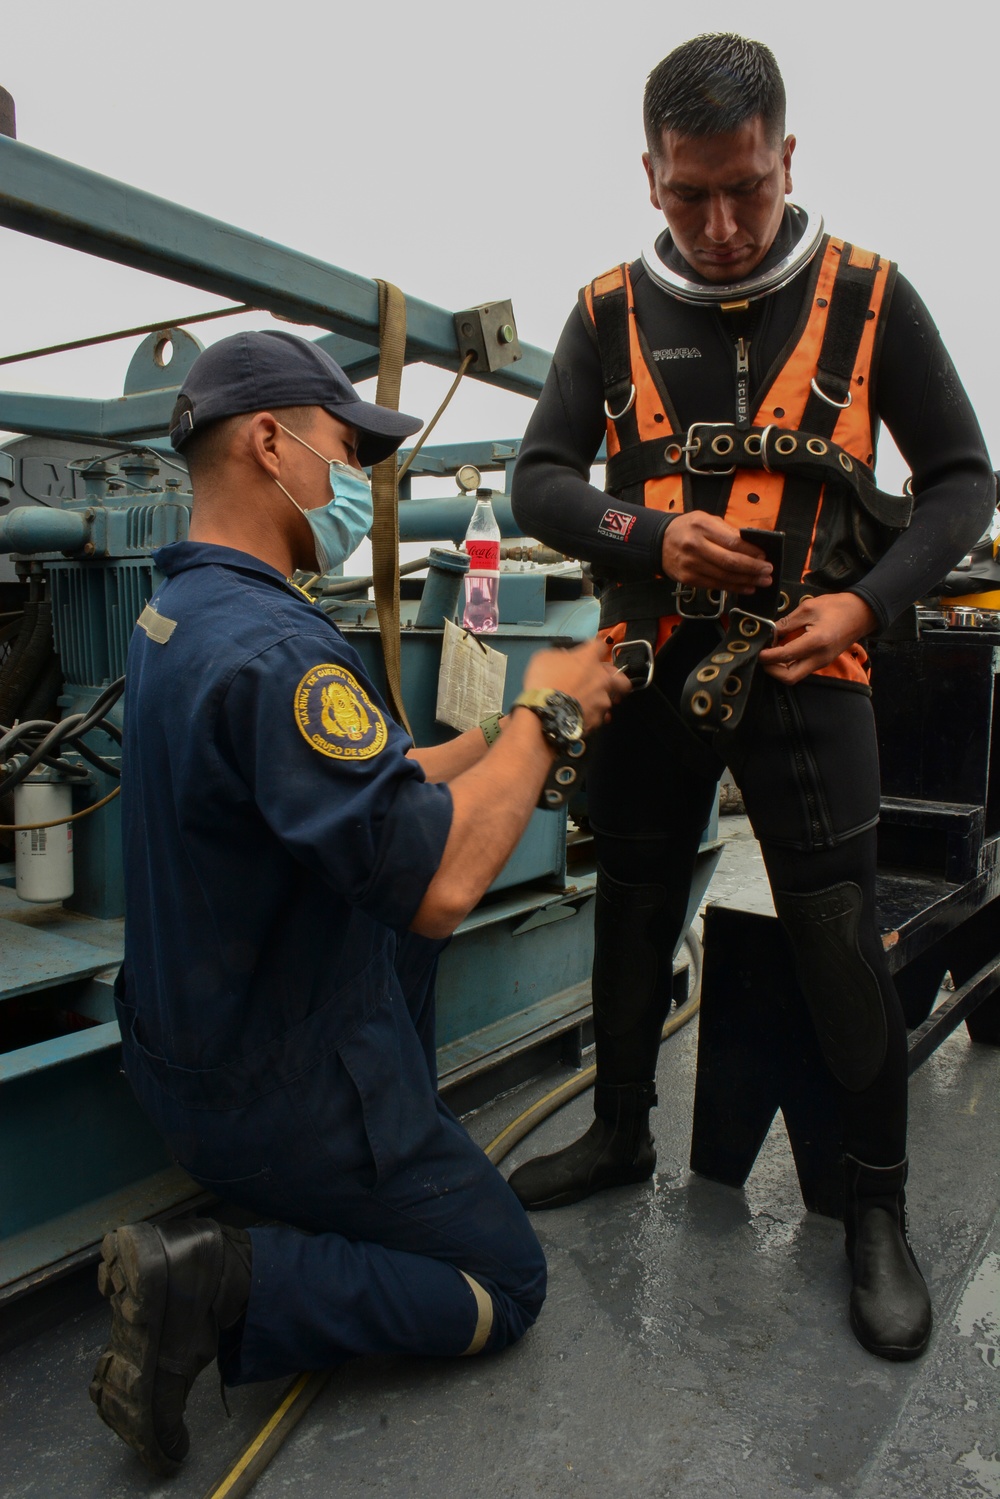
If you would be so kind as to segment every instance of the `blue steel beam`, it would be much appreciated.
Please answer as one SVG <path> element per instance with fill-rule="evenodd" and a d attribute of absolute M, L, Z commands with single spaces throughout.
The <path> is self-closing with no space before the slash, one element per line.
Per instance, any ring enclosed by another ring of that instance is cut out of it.
<path fill-rule="evenodd" d="M 165 434 L 178 389 L 172 389 L 119 397 L 106 400 L 52 396 L 14 391 L 0 391 L 0 430 L 32 435 L 56 435 L 88 441 L 112 441 L 150 437 Z"/>
<path fill-rule="evenodd" d="M 0 136 L 0 225 L 251 305 L 300 323 L 324 328 L 367 346 L 378 345 L 378 294 L 375 282 L 14 141 Z M 452 312 L 407 296 L 407 362 L 423 361 L 454 370 L 459 360 Z M 522 359 L 503 370 L 469 376 L 533 397 L 539 393 L 551 359 L 546 351 L 522 344 Z"/>

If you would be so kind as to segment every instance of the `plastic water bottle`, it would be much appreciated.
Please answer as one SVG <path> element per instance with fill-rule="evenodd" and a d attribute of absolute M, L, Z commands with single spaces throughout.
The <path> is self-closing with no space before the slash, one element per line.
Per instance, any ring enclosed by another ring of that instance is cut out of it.
<path fill-rule="evenodd" d="M 489 490 L 477 490 L 477 503 L 464 540 L 464 546 L 470 557 L 470 568 L 465 577 L 465 602 L 462 626 L 477 633 L 496 632 L 499 620 L 499 568 L 500 532 L 491 504 Z"/>

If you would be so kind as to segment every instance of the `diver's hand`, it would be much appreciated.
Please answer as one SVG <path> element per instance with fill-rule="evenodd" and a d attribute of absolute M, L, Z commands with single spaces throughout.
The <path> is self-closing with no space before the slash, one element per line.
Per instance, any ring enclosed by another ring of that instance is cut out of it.
<path fill-rule="evenodd" d="M 819 596 L 802 602 L 786 616 L 776 622 L 778 637 L 775 645 L 762 651 L 759 660 L 767 673 L 783 683 L 795 684 L 819 668 L 832 662 L 847 648 L 871 633 L 877 627 L 877 619 L 870 607 L 856 594 L 845 592 Z"/>
<path fill-rule="evenodd" d="M 740 532 L 718 517 L 702 511 L 691 511 L 674 517 L 667 525 L 662 546 L 662 570 L 668 577 L 685 584 L 709 588 L 724 588 L 732 593 L 745 594 L 770 584 L 772 576 L 771 566 L 760 549 L 742 538 Z"/>

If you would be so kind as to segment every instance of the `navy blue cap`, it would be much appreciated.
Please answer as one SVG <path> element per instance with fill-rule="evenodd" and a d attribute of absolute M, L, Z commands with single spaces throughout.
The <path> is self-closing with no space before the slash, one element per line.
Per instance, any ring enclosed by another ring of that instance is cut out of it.
<path fill-rule="evenodd" d="M 417 418 L 361 400 L 343 370 L 317 344 L 283 331 L 253 331 L 232 335 L 205 349 L 194 361 L 180 389 L 171 419 L 170 442 L 179 453 L 189 438 L 209 424 L 228 417 L 282 407 L 317 406 L 359 430 L 358 459 L 366 468 L 391 456 L 406 437 L 415 434 L 423 424 Z"/>

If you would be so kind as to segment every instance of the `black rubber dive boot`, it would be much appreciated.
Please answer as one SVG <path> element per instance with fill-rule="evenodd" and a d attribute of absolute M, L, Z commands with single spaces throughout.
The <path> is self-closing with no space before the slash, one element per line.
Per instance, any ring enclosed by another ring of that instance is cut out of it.
<path fill-rule="evenodd" d="M 850 1325 L 862 1347 L 876 1356 L 899 1361 L 920 1357 L 928 1345 L 933 1316 L 928 1291 L 907 1239 L 905 1204 L 906 1161 L 889 1168 L 872 1167 L 846 1156 L 845 1248 L 852 1267 L 853 1285 L 850 1302 Z"/>
<path fill-rule="evenodd" d="M 251 1283 L 251 1241 L 244 1231 L 221 1227 L 212 1219 L 190 1218 L 158 1227 L 145 1223 L 122 1227 L 104 1237 L 98 1279 L 99 1292 L 111 1301 L 113 1321 L 110 1342 L 100 1358 L 89 1391 L 103 1420 L 136 1451 L 148 1469 L 161 1477 L 176 1472 L 190 1445 L 183 1417 L 187 1395 L 197 1375 L 217 1356 L 220 1330 L 235 1324 L 246 1309 Z"/>
<path fill-rule="evenodd" d="M 527 1162 L 512 1173 L 508 1183 L 524 1207 L 535 1211 L 569 1205 L 606 1188 L 646 1181 L 653 1175 L 657 1157 L 648 1125 L 649 1111 L 657 1103 L 653 1083 L 595 1086 L 595 1120 L 586 1134 L 565 1149 Z"/>

